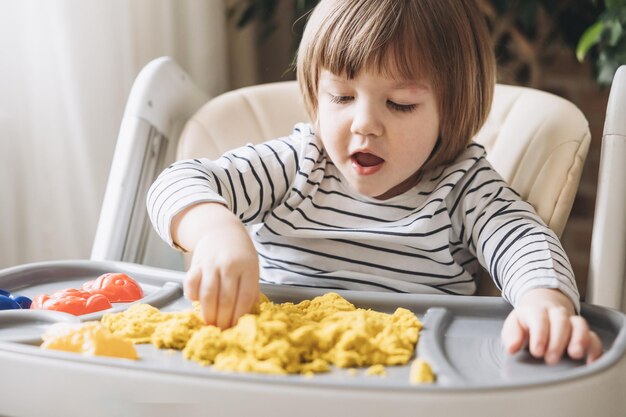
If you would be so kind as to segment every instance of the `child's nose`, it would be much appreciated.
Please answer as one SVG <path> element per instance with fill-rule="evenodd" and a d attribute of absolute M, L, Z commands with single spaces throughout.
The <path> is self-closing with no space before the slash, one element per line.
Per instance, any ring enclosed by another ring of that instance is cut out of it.
<path fill-rule="evenodd" d="M 351 133 L 366 136 L 372 135 L 374 136 L 378 136 L 382 135 L 384 128 L 382 121 L 379 116 L 379 112 L 372 106 L 365 103 L 355 107 L 351 128 Z"/>

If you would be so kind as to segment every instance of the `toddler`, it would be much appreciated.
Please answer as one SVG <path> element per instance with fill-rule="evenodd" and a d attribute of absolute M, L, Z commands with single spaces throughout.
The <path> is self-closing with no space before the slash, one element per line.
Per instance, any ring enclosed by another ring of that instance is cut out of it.
<path fill-rule="evenodd" d="M 485 25 L 475 0 L 322 0 L 311 14 L 297 55 L 297 77 L 313 124 L 297 124 L 290 136 L 233 150 L 214 161 L 205 159 L 180 161 L 167 168 L 150 188 L 146 203 L 156 231 L 173 247 L 194 252 L 185 283 L 185 294 L 192 300 L 199 300 L 205 322 L 224 328 L 234 325 L 240 316 L 250 311 L 259 296 L 259 282 L 323 288 L 396 292 L 470 295 L 476 291 L 475 274 L 481 266 L 488 271 L 505 299 L 515 307 L 503 325 L 502 338 L 506 350 L 511 354 L 528 345 L 531 355 L 555 364 L 566 351 L 572 358 L 593 361 L 603 353 L 600 340 L 579 314 L 579 298 L 571 266 L 555 234 L 547 228 L 529 204 L 521 200 L 486 161 L 484 148 L 471 140 L 489 114 L 495 82 L 495 62 Z"/>

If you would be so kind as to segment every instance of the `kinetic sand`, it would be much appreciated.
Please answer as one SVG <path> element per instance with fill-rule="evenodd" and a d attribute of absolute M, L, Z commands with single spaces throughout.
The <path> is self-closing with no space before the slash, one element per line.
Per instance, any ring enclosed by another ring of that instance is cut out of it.
<path fill-rule="evenodd" d="M 136 343 L 151 343 L 159 348 L 182 350 L 184 357 L 219 370 L 276 374 L 309 374 L 328 371 L 332 365 L 344 368 L 371 367 L 368 374 L 385 375 L 384 366 L 406 364 L 412 358 L 422 324 L 409 309 L 399 308 L 392 314 L 357 308 L 336 293 L 329 293 L 297 304 L 290 303 L 275 304 L 264 298 L 253 313 L 244 315 L 234 327 L 223 331 L 217 327 L 204 325 L 197 310 L 167 313 L 145 304 L 135 304 L 124 312 L 104 315 L 101 323 L 115 336 Z M 424 376 L 424 381 L 432 380 L 432 374 Z"/>

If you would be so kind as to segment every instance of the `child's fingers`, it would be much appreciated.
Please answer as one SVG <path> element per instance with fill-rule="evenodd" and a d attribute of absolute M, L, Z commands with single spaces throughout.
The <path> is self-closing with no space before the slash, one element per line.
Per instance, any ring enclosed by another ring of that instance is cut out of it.
<path fill-rule="evenodd" d="M 603 352 L 602 342 L 596 333 L 590 330 L 589 335 L 589 345 L 587 351 L 587 359 L 586 363 L 588 364 L 593 362 L 602 356 Z"/>
<path fill-rule="evenodd" d="M 218 304 L 218 298 L 221 284 L 220 283 L 220 279 L 219 272 L 212 268 L 206 267 L 202 269 L 202 280 L 200 285 L 199 296 L 201 311 L 201 315 L 205 323 L 213 325 L 216 323 L 216 319 Z"/>
<path fill-rule="evenodd" d="M 527 340 L 528 331 L 519 321 L 514 311 L 505 320 L 501 333 L 501 338 L 504 346 L 507 353 L 513 354 L 520 350 L 525 344 Z"/>
<path fill-rule="evenodd" d="M 529 350 L 532 356 L 539 358 L 543 357 L 546 351 L 549 339 L 550 326 L 547 312 L 544 310 L 533 314 L 528 314 L 525 319 L 528 323 L 529 335 Z"/>
<path fill-rule="evenodd" d="M 597 334 L 589 329 L 589 326 L 586 320 L 580 316 L 573 316 L 569 319 L 572 324 L 572 334 L 568 349 L 568 354 L 574 359 L 582 359 L 586 356 L 586 363 L 588 364 L 593 362 L 599 358 L 602 355 L 603 351 L 602 343 Z"/>
<path fill-rule="evenodd" d="M 250 312 L 255 303 L 257 302 L 259 293 L 258 288 L 258 279 L 254 276 L 254 280 L 242 279 L 239 284 L 236 304 L 233 312 L 231 326 L 235 325 L 241 316 Z"/>
<path fill-rule="evenodd" d="M 227 329 L 230 325 L 232 321 L 233 313 L 237 299 L 238 288 L 239 282 L 241 278 L 239 276 L 231 275 L 225 275 L 226 273 L 222 272 L 220 283 L 219 294 L 216 318 L 215 324 L 222 329 Z"/>
<path fill-rule="evenodd" d="M 568 345 L 571 334 L 571 326 L 568 313 L 564 308 L 554 307 L 548 310 L 548 315 L 550 324 L 549 335 L 549 340 L 547 349 L 545 353 L 545 362 L 549 364 L 555 364 L 559 361 Z"/>
<path fill-rule="evenodd" d="M 601 340 L 595 332 L 590 330 L 586 320 L 579 316 L 574 322 L 574 328 L 577 336 L 573 335 L 571 344 L 574 344 L 573 348 L 574 352 L 569 355 L 576 359 L 582 359 L 586 356 L 586 363 L 589 364 L 597 360 L 603 353 L 603 348 Z"/>
<path fill-rule="evenodd" d="M 582 359 L 585 355 L 591 342 L 591 339 L 589 331 L 589 327 L 586 320 L 580 316 L 570 316 L 570 322 L 572 326 L 572 332 L 569 345 L 568 346 L 568 353 L 571 358 L 576 359 Z"/>
<path fill-rule="evenodd" d="M 190 267 L 187 273 L 183 284 L 183 288 L 185 297 L 192 301 L 197 301 L 199 298 L 199 290 L 200 284 L 202 277 L 202 272 L 201 268 L 197 265 Z"/>

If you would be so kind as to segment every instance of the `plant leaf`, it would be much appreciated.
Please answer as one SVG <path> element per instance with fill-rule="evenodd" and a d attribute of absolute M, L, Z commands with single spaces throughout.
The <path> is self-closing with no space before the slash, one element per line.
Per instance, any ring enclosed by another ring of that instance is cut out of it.
<path fill-rule="evenodd" d="M 581 37 L 576 48 L 576 55 L 579 62 L 583 62 L 586 55 L 591 47 L 592 47 L 598 43 L 601 37 L 602 32 L 604 28 L 604 23 L 601 21 L 597 21 L 597 22 L 585 30 L 585 31 Z"/>
<path fill-rule="evenodd" d="M 618 43 L 622 36 L 623 32 L 623 30 L 621 22 L 615 20 L 611 22 L 610 29 L 610 36 L 608 42 L 609 46 L 614 46 Z"/>
<path fill-rule="evenodd" d="M 624 8 L 626 5 L 626 1 L 624 0 L 605 0 L 605 2 L 606 10 L 615 13 L 619 12 L 619 10 Z"/>

